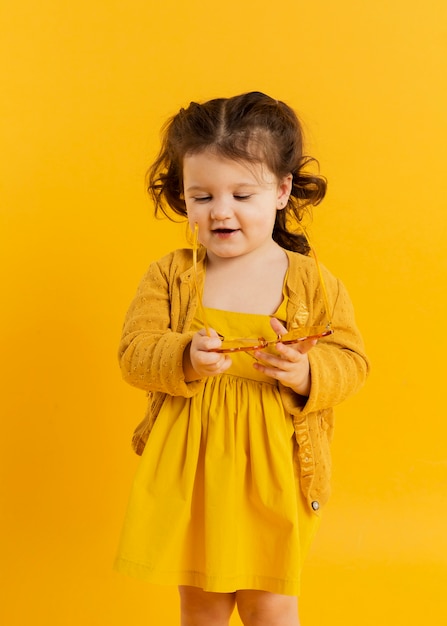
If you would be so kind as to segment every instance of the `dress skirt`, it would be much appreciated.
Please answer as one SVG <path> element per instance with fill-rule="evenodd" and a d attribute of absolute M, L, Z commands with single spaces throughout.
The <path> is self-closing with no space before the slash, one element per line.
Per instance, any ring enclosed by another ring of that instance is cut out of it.
<path fill-rule="evenodd" d="M 296 443 L 291 417 L 285 414 L 276 382 L 253 369 L 253 358 L 245 353 L 232 354 L 233 365 L 226 373 L 207 379 L 202 390 L 191 398 L 167 396 L 149 437 L 136 474 L 125 520 L 116 565 L 117 570 L 153 583 L 197 586 L 207 591 L 232 592 L 241 589 L 263 590 L 281 594 L 298 595 L 303 561 L 316 531 L 320 519 L 307 508 L 301 493 L 295 450 Z M 265 316 L 211 311 L 211 325 L 220 330 L 227 325 L 241 325 L 241 316 L 250 329 Z"/>

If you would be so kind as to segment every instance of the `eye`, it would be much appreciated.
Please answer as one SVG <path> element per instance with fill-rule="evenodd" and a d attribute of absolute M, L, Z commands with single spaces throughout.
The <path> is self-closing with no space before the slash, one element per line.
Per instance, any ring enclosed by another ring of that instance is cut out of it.
<path fill-rule="evenodd" d="M 198 196 L 200 197 L 195 197 L 192 199 L 196 202 L 203 203 L 208 201 L 211 200 L 211 196 Z"/>
<path fill-rule="evenodd" d="M 248 200 L 251 196 L 252 195 L 247 195 L 235 194 L 234 197 L 237 200 L 241 201 Z"/>

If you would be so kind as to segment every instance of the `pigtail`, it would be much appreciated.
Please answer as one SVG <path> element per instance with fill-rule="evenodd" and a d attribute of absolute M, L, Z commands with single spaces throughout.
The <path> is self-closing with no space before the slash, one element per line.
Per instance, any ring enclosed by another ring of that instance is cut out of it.
<path fill-rule="evenodd" d="M 154 206 L 154 213 L 156 217 L 164 216 L 176 222 L 174 214 L 182 218 L 186 218 L 186 207 L 183 196 L 182 158 L 178 158 L 175 148 L 176 144 L 175 138 L 176 130 L 183 108 L 179 113 L 168 120 L 164 125 L 161 132 L 162 140 L 159 153 L 146 175 L 146 187 Z"/>
<path fill-rule="evenodd" d="M 313 157 L 302 157 L 299 166 L 292 172 L 293 178 L 291 192 L 288 203 L 285 209 L 277 212 L 273 233 L 273 239 L 283 248 L 306 255 L 310 254 L 310 247 L 306 238 L 303 234 L 295 232 L 297 223 L 301 223 L 305 217 L 312 218 L 311 209 L 322 201 L 326 194 L 327 182 L 323 176 L 305 170 L 311 165 L 319 165 Z"/>

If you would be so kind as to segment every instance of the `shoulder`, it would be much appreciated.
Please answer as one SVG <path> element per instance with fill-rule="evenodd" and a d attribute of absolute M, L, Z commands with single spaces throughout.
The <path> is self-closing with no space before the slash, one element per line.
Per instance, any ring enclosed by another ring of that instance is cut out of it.
<path fill-rule="evenodd" d="M 183 248 L 174 250 L 157 260 L 151 262 L 142 280 L 152 280 L 157 276 L 169 279 L 179 275 L 188 270 L 192 267 L 192 249 Z"/>
<path fill-rule="evenodd" d="M 182 248 L 171 251 L 167 254 L 151 264 L 151 266 L 155 265 L 161 268 L 166 269 L 174 267 L 175 268 L 182 268 L 186 269 L 191 266 L 192 262 L 192 249 Z"/>
<path fill-rule="evenodd" d="M 180 281 L 183 274 L 191 270 L 192 264 L 192 251 L 189 249 L 177 249 L 156 260 L 152 261 L 140 279 L 137 290 L 137 296 L 143 295 L 148 296 L 149 293 L 157 292 L 168 292 L 171 286 Z"/>
<path fill-rule="evenodd" d="M 338 282 L 338 278 L 333 275 L 322 263 L 317 263 L 313 256 L 307 256 L 300 253 L 287 250 L 285 250 L 289 261 L 289 274 L 292 280 L 296 278 L 311 280 L 319 280 L 319 269 L 321 270 L 324 280 L 330 283 L 334 283 Z"/>

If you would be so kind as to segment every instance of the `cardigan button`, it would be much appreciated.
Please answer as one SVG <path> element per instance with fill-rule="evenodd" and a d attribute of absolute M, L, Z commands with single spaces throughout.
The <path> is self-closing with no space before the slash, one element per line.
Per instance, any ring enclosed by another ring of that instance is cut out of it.
<path fill-rule="evenodd" d="M 313 501 L 311 504 L 312 509 L 315 511 L 319 510 L 320 506 L 319 502 L 317 501 Z"/>

